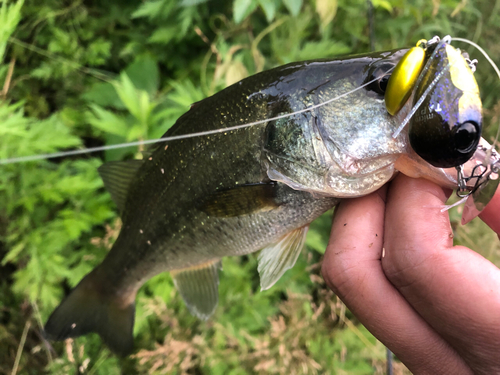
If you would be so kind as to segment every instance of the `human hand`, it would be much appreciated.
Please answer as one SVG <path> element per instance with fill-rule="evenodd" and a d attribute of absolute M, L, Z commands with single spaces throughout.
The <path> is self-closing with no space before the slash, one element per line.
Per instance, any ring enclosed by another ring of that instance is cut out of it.
<path fill-rule="evenodd" d="M 462 246 L 453 246 L 453 236 L 447 212 L 442 213 L 436 207 L 443 205 L 450 193 L 424 179 L 412 179 L 400 174 L 389 186 L 365 197 L 342 201 L 335 214 L 330 241 L 325 254 L 322 270 L 326 283 L 345 303 L 352 313 L 415 374 L 489 374 L 500 373 L 500 269 L 475 252 Z M 500 233 L 500 190 L 494 198 L 480 216 L 496 233 Z"/>

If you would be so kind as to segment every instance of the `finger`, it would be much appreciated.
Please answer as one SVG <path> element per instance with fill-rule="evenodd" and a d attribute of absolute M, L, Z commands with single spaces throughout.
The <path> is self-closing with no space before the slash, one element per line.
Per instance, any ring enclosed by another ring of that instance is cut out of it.
<path fill-rule="evenodd" d="M 500 240 L 500 188 L 497 188 L 497 191 L 492 199 L 484 209 L 479 216 L 484 222 L 498 234 Z"/>
<path fill-rule="evenodd" d="M 336 211 L 330 240 L 323 263 L 322 271 L 326 282 L 365 326 L 403 361 L 409 369 L 415 373 L 453 373 L 468 374 L 470 370 L 449 345 L 440 338 L 411 307 L 385 277 L 381 264 L 383 239 L 385 203 L 382 198 L 384 194 L 379 192 L 365 197 L 343 201 Z"/>
<path fill-rule="evenodd" d="M 500 270 L 491 263 L 470 249 L 452 244 L 452 234 L 447 213 L 443 213 L 437 208 L 445 202 L 447 197 L 441 188 L 428 181 L 397 177 L 393 183 L 389 192 L 386 213 L 386 234 L 385 238 L 386 256 L 383 260 L 385 274 L 414 308 L 460 355 L 476 373 L 500 373 L 500 357 L 497 352 L 500 345 Z"/>

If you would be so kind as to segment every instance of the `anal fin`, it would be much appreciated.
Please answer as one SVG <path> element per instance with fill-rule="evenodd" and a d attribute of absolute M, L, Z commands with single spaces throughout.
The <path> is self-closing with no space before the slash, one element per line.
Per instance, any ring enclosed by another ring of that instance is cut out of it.
<path fill-rule="evenodd" d="M 287 234 L 277 243 L 269 245 L 263 249 L 261 251 L 258 257 L 258 270 L 260 277 L 261 290 L 266 290 L 273 286 L 285 272 L 287 270 L 293 267 L 303 247 L 309 226 L 303 226 L 305 227 L 298 228 Z"/>
<path fill-rule="evenodd" d="M 218 291 L 219 277 L 218 272 L 221 268 L 221 260 L 217 259 L 212 261 L 188 268 L 171 271 L 174 282 L 185 302 L 189 310 L 192 314 L 200 319 L 205 320 L 209 318 L 213 313 L 218 303 Z"/>

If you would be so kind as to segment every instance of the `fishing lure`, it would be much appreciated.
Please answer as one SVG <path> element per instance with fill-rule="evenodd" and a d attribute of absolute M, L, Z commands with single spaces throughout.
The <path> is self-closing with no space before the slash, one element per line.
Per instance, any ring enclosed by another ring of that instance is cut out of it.
<path fill-rule="evenodd" d="M 385 99 L 388 112 L 394 114 L 399 110 L 409 97 L 414 86 L 414 105 L 415 111 L 411 119 L 408 132 L 410 144 L 417 154 L 432 165 L 441 168 L 455 167 L 463 164 L 472 157 L 481 138 L 482 126 L 482 106 L 479 96 L 479 89 L 471 71 L 475 71 L 475 64 L 462 55 L 460 51 L 450 45 L 451 37 L 447 36 L 440 42 L 437 37 L 428 42 L 424 40 L 419 41 L 416 46 L 409 50 L 399 63 L 389 81 Z M 423 68 L 427 56 L 428 61 Z"/>
<path fill-rule="evenodd" d="M 468 222 L 480 212 L 492 198 L 498 185 L 499 157 L 493 146 L 479 145 L 482 131 L 482 105 L 479 99 L 479 89 L 473 74 L 476 68 L 477 60 L 470 60 L 467 53 L 463 53 L 450 45 L 452 38 L 446 35 L 442 40 L 437 36 L 428 41 L 422 39 L 403 56 L 389 79 L 385 99 L 386 107 L 389 113 L 395 115 L 412 94 L 414 107 L 395 133 L 396 137 L 404 126 L 409 123 L 408 137 L 412 148 L 420 157 L 435 167 L 444 168 L 457 167 L 457 194 L 460 198 L 470 198 L 466 209 L 467 213 L 462 222 Z M 469 177 L 464 175 L 463 165 L 477 152 L 481 154 L 478 159 L 485 160 L 473 168 Z M 480 47 L 472 44 L 484 54 L 500 76 L 497 68 Z M 463 39 L 455 38 L 462 41 L 469 42 Z M 463 203 L 464 199 L 457 203 Z"/>

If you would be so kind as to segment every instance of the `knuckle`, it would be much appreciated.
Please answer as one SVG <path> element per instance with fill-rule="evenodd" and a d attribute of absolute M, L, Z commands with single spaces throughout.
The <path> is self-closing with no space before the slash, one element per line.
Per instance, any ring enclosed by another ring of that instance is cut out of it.
<path fill-rule="evenodd" d="M 337 296 L 344 298 L 354 290 L 358 284 L 359 274 L 358 276 L 360 267 L 358 262 L 347 259 L 338 253 L 336 254 L 326 256 L 322 265 L 322 274 L 326 284 Z"/>

